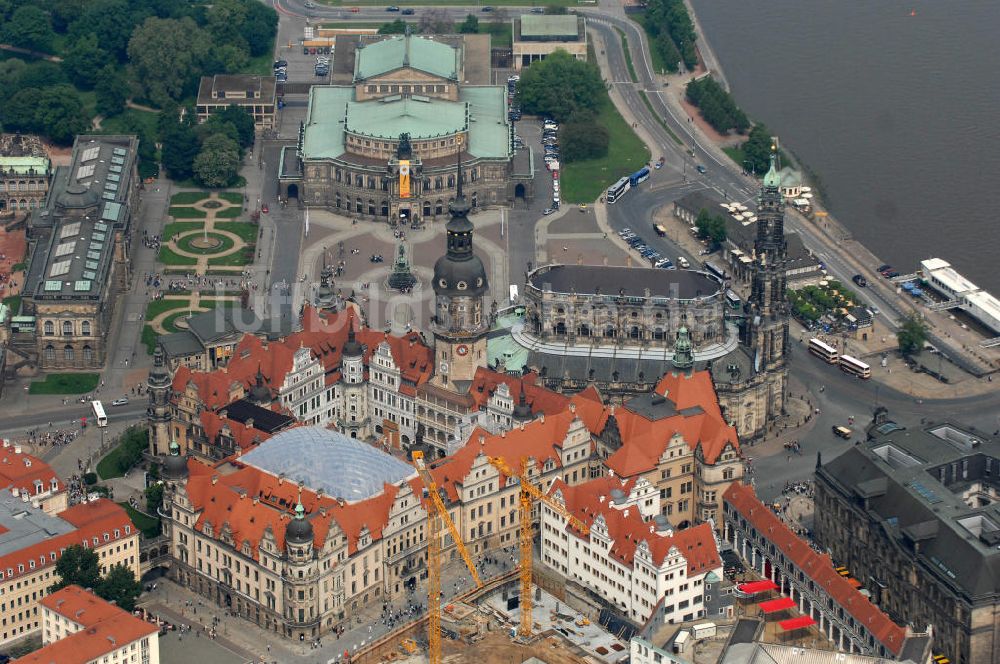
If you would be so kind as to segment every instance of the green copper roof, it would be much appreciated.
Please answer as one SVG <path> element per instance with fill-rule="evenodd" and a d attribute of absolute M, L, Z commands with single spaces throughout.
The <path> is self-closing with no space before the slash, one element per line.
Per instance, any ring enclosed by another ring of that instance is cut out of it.
<path fill-rule="evenodd" d="M 423 37 L 407 35 L 402 35 L 389 38 L 366 46 L 356 51 L 354 82 L 360 81 L 396 70 L 406 66 L 437 76 L 448 79 L 458 79 L 459 50 L 446 44 Z"/>
<path fill-rule="evenodd" d="M 771 188 L 779 188 L 781 184 L 781 178 L 778 173 L 776 165 L 776 155 L 773 150 L 770 157 L 770 167 L 763 179 L 764 187 Z"/>
<path fill-rule="evenodd" d="M 509 158 L 510 145 L 505 90 L 500 86 L 469 86 L 461 88 L 459 102 L 431 99 L 424 101 L 412 98 L 393 97 L 391 101 L 354 102 L 354 88 L 345 86 L 312 86 L 310 95 L 303 146 L 303 158 L 308 159 L 336 158 L 345 153 L 345 116 L 347 129 L 360 134 L 394 139 L 407 132 L 415 139 L 455 133 L 465 128 L 467 114 L 469 135 L 468 153 L 479 158 Z"/>
<path fill-rule="evenodd" d="M 5 171 L 11 171 L 18 174 L 45 174 L 50 169 L 50 162 L 47 157 L 25 156 L 0 157 L 0 170 Z"/>
<path fill-rule="evenodd" d="M 417 98 L 394 96 L 377 100 L 358 102 L 350 102 L 347 107 L 346 131 L 384 138 L 397 138 L 403 133 L 409 133 L 413 140 L 438 136 L 451 135 L 463 130 L 466 125 L 466 104 L 422 97 Z"/>
<path fill-rule="evenodd" d="M 519 370 L 528 363 L 530 351 L 516 342 L 510 333 L 510 329 L 517 324 L 523 322 L 524 316 L 524 310 L 522 306 L 514 309 L 509 309 L 498 317 L 493 329 L 488 338 L 487 343 L 488 362 L 492 367 L 502 362 L 507 370 Z"/>

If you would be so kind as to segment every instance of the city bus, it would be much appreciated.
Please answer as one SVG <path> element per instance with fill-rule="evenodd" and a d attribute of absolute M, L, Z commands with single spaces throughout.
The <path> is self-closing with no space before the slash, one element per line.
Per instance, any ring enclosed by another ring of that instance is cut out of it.
<path fill-rule="evenodd" d="M 809 342 L 809 351 L 829 364 L 838 364 L 839 353 L 836 349 L 817 338 L 811 338 Z"/>
<path fill-rule="evenodd" d="M 726 302 L 732 309 L 737 310 L 741 309 L 742 303 L 741 298 L 734 291 L 727 289 L 725 296 Z"/>
<path fill-rule="evenodd" d="M 714 276 L 723 281 L 727 280 L 728 276 L 724 268 L 721 267 L 713 261 L 705 261 L 703 264 L 706 270 L 707 271 Z"/>
<path fill-rule="evenodd" d="M 853 375 L 862 379 L 867 379 L 871 377 L 871 370 L 869 365 L 853 357 L 846 355 L 841 355 L 839 359 L 839 366 L 843 372 Z"/>
<path fill-rule="evenodd" d="M 620 199 L 630 188 L 630 181 L 628 177 L 622 177 L 607 190 L 607 203 L 613 203 Z"/>
<path fill-rule="evenodd" d="M 649 178 L 650 174 L 650 170 L 648 167 L 644 167 L 629 177 L 630 187 L 634 188 Z"/>
<path fill-rule="evenodd" d="M 101 402 L 95 399 L 92 403 L 92 407 L 97 424 L 100 427 L 106 427 L 108 423 L 107 416 Z"/>

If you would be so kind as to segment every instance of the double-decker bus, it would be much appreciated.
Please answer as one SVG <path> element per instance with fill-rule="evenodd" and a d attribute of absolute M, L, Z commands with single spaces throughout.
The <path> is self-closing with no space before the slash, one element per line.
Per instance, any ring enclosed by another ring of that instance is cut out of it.
<path fill-rule="evenodd" d="M 817 338 L 811 338 L 809 342 L 809 351 L 829 364 L 838 364 L 839 353 L 836 349 Z"/>
<path fill-rule="evenodd" d="M 622 177 L 607 190 L 607 203 L 613 203 L 620 199 L 630 188 L 630 181 L 628 177 Z"/>
<path fill-rule="evenodd" d="M 641 183 L 648 179 L 650 175 L 650 170 L 648 167 L 644 167 L 635 173 L 633 173 L 629 178 L 631 188 L 637 187 Z"/>
<path fill-rule="evenodd" d="M 839 365 L 842 371 L 862 379 L 867 379 L 871 377 L 871 369 L 869 365 L 849 355 L 841 355 L 839 358 Z"/>
<path fill-rule="evenodd" d="M 98 427 L 106 427 L 108 423 L 107 416 L 101 402 L 95 399 L 91 404 Z"/>

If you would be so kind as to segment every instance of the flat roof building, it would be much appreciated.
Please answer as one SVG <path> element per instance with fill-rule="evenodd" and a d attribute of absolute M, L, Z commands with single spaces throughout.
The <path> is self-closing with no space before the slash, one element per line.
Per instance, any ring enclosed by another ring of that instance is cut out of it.
<path fill-rule="evenodd" d="M 273 129 L 275 125 L 276 93 L 276 80 L 274 76 L 238 75 L 220 75 L 209 77 L 201 77 L 196 105 L 198 121 L 204 123 L 212 113 L 223 110 L 229 106 L 234 105 L 253 115 L 257 130 Z"/>
<path fill-rule="evenodd" d="M 587 60 L 587 46 L 586 17 L 574 15 L 547 15 L 523 14 L 513 19 L 513 38 L 512 45 L 514 69 L 519 70 L 543 59 L 557 50 L 564 50 L 578 60 Z"/>

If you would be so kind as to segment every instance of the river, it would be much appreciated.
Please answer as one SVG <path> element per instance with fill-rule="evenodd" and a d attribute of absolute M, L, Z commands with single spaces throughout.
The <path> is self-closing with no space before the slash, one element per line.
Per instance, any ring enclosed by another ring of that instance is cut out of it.
<path fill-rule="evenodd" d="M 915 271 L 920 260 L 934 255 L 946 259 L 978 285 L 1000 295 L 1000 271 L 989 265 L 1000 253 L 1000 181 L 1000 126 L 996 112 L 1000 105 L 1000 42 L 995 35 L 1000 22 L 1000 4 L 996 0 L 920 1 L 823 0 L 805 3 L 800 0 L 692 0 L 708 41 L 718 57 L 736 99 L 752 118 L 763 122 L 820 178 L 829 210 L 863 243 L 902 272 Z"/>

